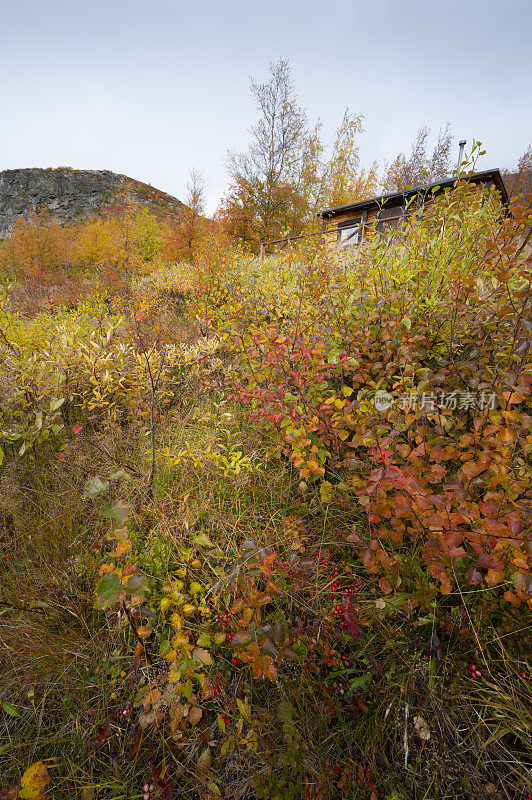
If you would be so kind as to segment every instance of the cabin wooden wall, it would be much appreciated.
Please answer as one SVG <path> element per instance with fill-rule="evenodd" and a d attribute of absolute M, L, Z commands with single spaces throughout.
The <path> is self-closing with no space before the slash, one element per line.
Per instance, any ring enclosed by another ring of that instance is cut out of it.
<path fill-rule="evenodd" d="M 366 211 L 367 217 L 361 242 L 376 232 L 383 232 L 385 228 L 391 226 L 396 227 L 405 214 L 409 216 L 420 213 L 431 205 L 438 195 L 428 194 L 424 197 L 420 195 L 407 205 L 406 201 L 394 206 L 384 204 L 383 208 L 376 203 L 368 207 Z M 325 229 L 328 242 L 333 246 L 337 245 L 339 228 L 343 222 L 362 217 L 363 210 L 340 210 L 327 218 Z M 480 199 L 487 186 L 480 184 L 474 187 L 477 191 Z M 493 202 L 496 195 L 494 186 L 489 196 L 489 202 Z"/>

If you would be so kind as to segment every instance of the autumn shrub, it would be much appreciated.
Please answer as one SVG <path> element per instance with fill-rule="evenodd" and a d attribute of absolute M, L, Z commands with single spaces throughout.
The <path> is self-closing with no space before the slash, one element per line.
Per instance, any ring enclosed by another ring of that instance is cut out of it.
<path fill-rule="evenodd" d="M 530 272 L 520 234 L 528 220 L 516 205 L 504 220 L 499 207 L 463 187 L 449 193 L 395 235 L 371 241 L 356 257 L 342 257 L 316 249 L 314 260 L 289 254 L 262 263 L 233 253 L 215 274 L 200 267 L 186 297 L 187 310 L 210 336 L 178 369 L 195 372 L 198 392 L 212 408 L 173 406 L 181 421 L 158 434 L 155 456 L 159 465 L 151 507 L 136 510 L 116 497 L 117 472 L 89 480 L 84 494 L 95 513 L 112 522 L 103 538 L 95 601 L 112 618 L 119 612 L 117 635 L 131 644 L 135 692 L 124 693 L 125 709 L 138 726 L 136 736 L 161 741 L 176 757 L 171 770 L 160 760 L 150 773 L 156 791 L 179 791 L 209 798 L 251 791 L 260 797 L 397 797 L 433 790 L 435 797 L 468 797 L 504 789 L 525 797 L 529 716 L 528 669 L 523 653 L 524 609 L 530 606 L 529 473 L 529 373 L 527 323 Z M 165 289 L 183 278 L 169 272 Z M 467 739 L 469 755 L 456 755 Z"/>
<path fill-rule="evenodd" d="M 212 319 L 219 336 L 232 344 L 239 363 L 231 392 L 264 427 L 279 432 L 286 453 L 307 483 L 320 482 L 323 494 L 341 505 L 359 503 L 366 511 L 366 529 L 351 534 L 369 573 L 382 573 L 381 587 L 388 594 L 399 581 L 403 548 L 422 543 L 422 561 L 445 594 L 456 584 L 503 586 L 508 602 L 530 602 L 529 478 L 530 382 L 529 329 L 530 267 L 522 248 L 520 235 L 527 220 L 518 203 L 503 221 L 498 205 L 471 197 L 465 184 L 434 203 L 422 218 L 412 218 L 399 241 L 374 238 L 355 263 L 322 261 L 301 272 L 299 291 L 288 299 L 277 320 L 265 318 L 240 290 Z"/>
<path fill-rule="evenodd" d="M 138 515 L 108 498 L 117 477 L 107 476 L 88 482 L 85 495 L 95 514 L 103 510 L 114 526 L 103 538 L 102 562 L 96 588 L 97 603 L 113 621 L 118 608 L 123 620 L 116 636 L 130 641 L 134 677 L 132 690 L 123 689 L 124 705 L 146 742 L 163 742 L 176 759 L 167 770 L 160 759 L 152 774 L 155 787 L 211 798 L 249 791 L 260 797 L 367 797 L 397 791 L 399 798 L 432 786 L 435 797 L 471 797 L 494 781 L 525 796 L 528 667 L 522 651 L 523 613 L 490 590 L 458 591 L 442 597 L 426 578 L 418 546 L 405 553 L 400 586 L 387 595 L 357 557 L 357 543 L 345 533 L 363 527 L 365 510 L 339 506 L 279 463 L 275 442 L 246 425 L 247 411 L 226 400 L 214 404 L 207 397 L 183 418 L 181 429 L 171 428 L 161 435 L 154 507 Z M 457 754 L 456 728 L 469 749 L 467 756 Z M 225 442 L 230 442 L 237 459 L 225 458 Z M 492 759 L 508 759 L 503 769 L 493 769 Z M 141 520 L 150 518 L 149 534 L 142 533 Z"/>
<path fill-rule="evenodd" d="M 49 535 L 57 573 L 67 533 L 75 539 L 68 558 L 105 633 L 96 716 L 91 725 L 85 707 L 76 713 L 79 746 L 61 766 L 69 781 L 53 783 L 58 798 L 93 781 L 103 796 L 299 798 L 306 800 L 511 797 L 527 800 L 530 771 L 530 674 L 527 615 L 530 607 L 530 264 L 523 237 L 531 218 L 517 203 L 506 216 L 499 205 L 461 184 L 389 236 L 370 239 L 361 251 L 336 253 L 317 244 L 261 261 L 229 247 L 217 262 L 208 255 L 190 268 L 169 265 L 134 281 L 124 303 L 105 296 L 58 313 L 22 319 L 2 294 L 0 346 L 7 369 L 2 378 L 4 476 L 11 475 L 10 511 L 19 539 L 28 519 L 13 498 L 34 497 L 43 557 Z M 30 700 L 18 694 L 21 717 L 8 719 L 10 737 L 27 753 L 23 732 L 33 713 Z M 71 522 L 58 536 L 65 488 L 59 471 L 73 461 L 65 510 Z M 43 626 L 35 626 L 35 643 L 42 641 Z M 24 468 L 35 474 L 25 489 Z"/>

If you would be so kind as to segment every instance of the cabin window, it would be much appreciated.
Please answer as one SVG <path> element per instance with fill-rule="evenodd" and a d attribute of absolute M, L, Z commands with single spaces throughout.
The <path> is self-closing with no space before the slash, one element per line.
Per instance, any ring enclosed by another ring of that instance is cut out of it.
<path fill-rule="evenodd" d="M 349 220 L 339 223 L 338 228 L 337 241 L 339 246 L 344 247 L 356 245 L 360 244 L 362 230 L 361 217 Z"/>

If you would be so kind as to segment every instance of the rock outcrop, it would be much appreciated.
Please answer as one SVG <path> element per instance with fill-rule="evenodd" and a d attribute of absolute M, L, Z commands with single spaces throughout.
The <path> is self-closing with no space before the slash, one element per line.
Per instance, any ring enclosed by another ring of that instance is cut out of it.
<path fill-rule="evenodd" d="M 31 168 L 0 171 L 0 239 L 9 236 L 15 221 L 21 218 L 27 219 L 33 211 L 46 207 L 54 217 L 63 222 L 79 217 L 83 218 L 99 213 L 112 203 L 120 192 L 125 188 L 130 199 L 148 204 L 158 216 L 177 216 L 183 204 L 175 198 L 152 187 L 123 175 L 104 170 L 100 171 L 77 170 L 61 167 L 53 169 Z"/>

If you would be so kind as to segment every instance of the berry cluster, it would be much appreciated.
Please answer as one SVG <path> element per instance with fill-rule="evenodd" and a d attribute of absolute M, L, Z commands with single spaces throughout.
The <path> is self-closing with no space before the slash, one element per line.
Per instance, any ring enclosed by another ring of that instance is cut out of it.
<path fill-rule="evenodd" d="M 145 782 L 142 787 L 143 791 L 143 800 L 151 800 L 154 796 L 154 784 L 152 783 Z"/>
<path fill-rule="evenodd" d="M 352 599 L 347 591 L 342 598 L 341 602 L 336 604 L 333 609 L 333 616 L 338 619 L 341 628 L 352 635 L 354 639 L 358 641 L 361 637 L 362 629 L 358 621 L 358 614 L 354 607 Z"/>
<path fill-rule="evenodd" d="M 214 616 L 214 623 L 222 627 L 231 621 L 231 616 L 230 611 L 224 614 L 220 614 L 216 613 Z"/>
<path fill-rule="evenodd" d="M 472 678 L 477 679 L 481 678 L 481 673 L 475 663 L 471 663 L 468 668 L 470 672 Z"/>
<path fill-rule="evenodd" d="M 346 694 L 343 684 L 340 683 L 335 681 L 332 685 L 333 690 L 335 694 L 341 697 L 342 697 Z"/>

